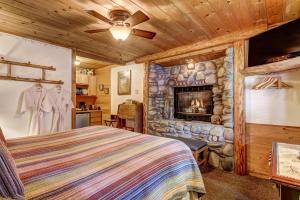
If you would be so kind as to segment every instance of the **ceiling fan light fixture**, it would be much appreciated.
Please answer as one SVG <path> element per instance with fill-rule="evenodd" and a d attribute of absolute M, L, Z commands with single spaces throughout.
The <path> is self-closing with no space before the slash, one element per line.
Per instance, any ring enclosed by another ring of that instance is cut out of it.
<path fill-rule="evenodd" d="M 122 41 L 126 40 L 131 32 L 131 31 L 130 27 L 126 25 L 122 25 L 116 24 L 117 25 L 113 25 L 110 29 L 110 31 L 113 37 L 117 40 L 124 40 Z"/>

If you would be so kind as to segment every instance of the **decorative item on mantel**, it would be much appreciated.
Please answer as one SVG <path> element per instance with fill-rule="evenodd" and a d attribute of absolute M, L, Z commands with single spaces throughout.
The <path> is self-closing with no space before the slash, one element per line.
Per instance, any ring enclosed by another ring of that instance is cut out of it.
<path fill-rule="evenodd" d="M 282 89 L 291 88 L 293 87 L 289 85 L 282 81 L 280 76 L 274 77 L 275 76 L 271 76 L 269 77 L 265 77 L 261 79 L 257 80 L 257 81 L 252 87 L 252 89 L 258 90 L 263 89 L 271 89 L 269 88 L 278 89 Z"/>

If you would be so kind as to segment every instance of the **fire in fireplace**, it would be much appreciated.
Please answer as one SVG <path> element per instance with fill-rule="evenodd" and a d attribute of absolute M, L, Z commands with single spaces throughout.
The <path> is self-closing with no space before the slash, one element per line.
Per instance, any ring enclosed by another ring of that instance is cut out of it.
<path fill-rule="evenodd" d="M 174 117 L 180 119 L 191 120 L 208 121 L 209 123 L 211 117 L 213 113 L 213 103 L 212 94 L 213 96 L 212 90 L 213 86 L 211 85 L 207 85 L 203 86 L 180 87 L 174 87 Z"/>

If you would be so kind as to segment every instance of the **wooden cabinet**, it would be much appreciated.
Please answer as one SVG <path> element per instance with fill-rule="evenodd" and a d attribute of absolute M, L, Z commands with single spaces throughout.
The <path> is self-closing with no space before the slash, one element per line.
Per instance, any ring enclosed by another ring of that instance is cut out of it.
<path fill-rule="evenodd" d="M 141 133 L 143 132 L 143 104 L 138 102 L 133 102 L 132 104 L 128 104 L 124 103 L 119 105 L 118 108 L 118 128 L 126 128 L 124 129 L 132 128 L 133 131 Z"/>
<path fill-rule="evenodd" d="M 96 96 L 97 92 L 96 88 L 97 88 L 96 76 L 88 76 L 88 86 L 89 84 L 88 89 L 88 95 L 91 96 Z"/>
<path fill-rule="evenodd" d="M 91 111 L 90 114 L 90 126 L 97 125 L 102 125 L 102 111 Z"/>
<path fill-rule="evenodd" d="M 88 77 L 90 76 L 82 74 L 81 74 L 78 72 L 76 72 L 76 83 L 83 84 L 89 84 L 89 78 Z"/>

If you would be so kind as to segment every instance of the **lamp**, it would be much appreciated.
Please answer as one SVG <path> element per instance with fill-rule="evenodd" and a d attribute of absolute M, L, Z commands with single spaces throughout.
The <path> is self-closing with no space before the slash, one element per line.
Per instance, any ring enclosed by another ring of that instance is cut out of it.
<path fill-rule="evenodd" d="M 76 47 L 74 51 L 75 55 L 75 61 L 74 62 L 75 66 L 79 66 L 81 62 L 79 62 L 81 61 L 77 59 L 77 54 Z"/>
<path fill-rule="evenodd" d="M 76 66 L 79 66 L 81 62 L 79 61 L 81 60 L 75 60 L 74 63 Z"/>
<path fill-rule="evenodd" d="M 195 69 L 194 60 L 192 59 L 186 59 L 187 67 L 187 68 L 191 70 L 194 69 Z"/>
<path fill-rule="evenodd" d="M 130 27 L 128 25 L 124 24 L 117 24 L 113 25 L 110 29 L 110 31 L 113 37 L 117 40 L 123 40 L 123 41 L 127 39 L 131 31 Z"/>

